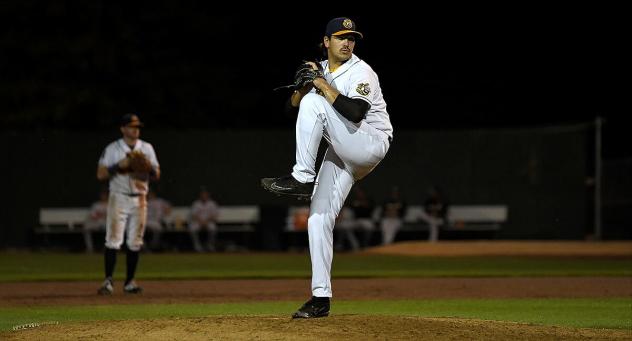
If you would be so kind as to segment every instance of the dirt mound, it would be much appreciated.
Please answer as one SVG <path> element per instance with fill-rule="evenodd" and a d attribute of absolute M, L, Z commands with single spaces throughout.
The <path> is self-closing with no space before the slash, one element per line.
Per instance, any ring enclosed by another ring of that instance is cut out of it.
<path fill-rule="evenodd" d="M 557 256 L 580 257 L 632 257 L 632 242 L 626 241 L 607 241 L 603 242 L 585 241 L 454 241 L 442 241 L 434 243 L 414 241 L 416 242 L 402 242 L 390 245 L 376 247 L 364 252 L 368 254 L 382 254 L 428 256 Z"/>
<path fill-rule="evenodd" d="M 265 316 L 235 317 L 231 316 L 176 319 L 139 320 L 117 321 L 93 321 L 48 325 L 25 330 L 7 332 L 0 334 L 0 338 L 10 340 L 28 340 L 43 339 L 66 340 L 141 340 L 145 339 L 158 340 L 203 340 L 220 339 L 243 340 L 356 340 L 379 339 L 398 340 L 405 339 L 422 340 L 426 339 L 439 340 L 472 339 L 499 340 L 539 340 L 622 339 L 632 339 L 632 331 L 624 330 L 586 329 L 540 326 L 517 323 L 445 318 L 432 318 L 387 316 L 333 315 L 327 318 L 310 320 L 292 320 L 286 317 Z"/>

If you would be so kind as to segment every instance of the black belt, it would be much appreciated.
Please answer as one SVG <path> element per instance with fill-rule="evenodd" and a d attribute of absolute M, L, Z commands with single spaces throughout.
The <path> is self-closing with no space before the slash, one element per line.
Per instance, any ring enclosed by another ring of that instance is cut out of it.
<path fill-rule="evenodd" d="M 142 195 L 139 193 L 122 193 L 125 195 L 132 197 L 137 197 Z"/>

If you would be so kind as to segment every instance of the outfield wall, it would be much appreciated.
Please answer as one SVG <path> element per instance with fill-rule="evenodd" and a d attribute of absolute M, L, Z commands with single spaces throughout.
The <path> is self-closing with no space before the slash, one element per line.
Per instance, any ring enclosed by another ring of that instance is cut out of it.
<path fill-rule="evenodd" d="M 587 132 L 583 126 L 521 129 L 423 131 L 397 131 L 387 158 L 366 178 L 359 183 L 378 201 L 383 200 L 391 186 L 398 184 L 409 204 L 422 203 L 429 185 L 434 184 L 441 186 L 453 204 L 503 204 L 509 206 L 509 220 L 498 234 L 498 238 L 553 239 L 581 239 L 592 229 L 590 196 L 586 186 L 586 175 L 590 171 Z M 188 205 L 194 200 L 199 186 L 206 185 L 220 204 L 279 205 L 278 198 L 263 191 L 259 185 L 259 178 L 286 174 L 291 167 L 295 149 L 293 131 L 154 131 L 147 129 L 140 136 L 154 144 L 164 176 L 157 186 L 161 195 L 176 205 Z M 1 171 L 2 178 L 7 180 L 2 215 L 2 246 L 27 246 L 28 230 L 38 224 L 38 207 L 88 206 L 96 197 L 101 185 L 95 178 L 97 160 L 106 144 L 120 136 L 114 129 L 110 132 L 60 132 L 0 133 L 0 143 L 5 164 Z"/>

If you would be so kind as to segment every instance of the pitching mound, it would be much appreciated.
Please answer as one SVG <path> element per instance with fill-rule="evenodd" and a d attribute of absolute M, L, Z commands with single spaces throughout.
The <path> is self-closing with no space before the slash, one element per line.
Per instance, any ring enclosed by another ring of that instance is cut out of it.
<path fill-rule="evenodd" d="M 264 317 L 212 317 L 180 319 L 121 321 L 96 321 L 43 326 L 25 330 L 7 332 L 0 334 L 0 338 L 11 340 L 33 340 L 38 339 L 71 340 L 201 340 L 220 339 L 243 340 L 329 340 L 404 339 L 461 340 L 474 339 L 497 340 L 527 340 L 626 339 L 632 338 L 632 331 L 585 329 L 537 326 L 525 324 L 489 321 L 442 318 L 433 318 L 382 316 L 339 315 L 326 318 L 311 320 L 292 320 L 287 317 L 268 316 Z"/>
<path fill-rule="evenodd" d="M 371 254 L 411 255 L 420 256 L 540 256 L 597 257 L 632 257 L 632 242 L 626 241 L 607 241 L 603 242 L 581 241 L 454 241 L 442 241 L 434 243 L 414 241 L 415 242 L 400 242 L 395 244 L 377 247 L 371 249 L 364 252 Z"/>

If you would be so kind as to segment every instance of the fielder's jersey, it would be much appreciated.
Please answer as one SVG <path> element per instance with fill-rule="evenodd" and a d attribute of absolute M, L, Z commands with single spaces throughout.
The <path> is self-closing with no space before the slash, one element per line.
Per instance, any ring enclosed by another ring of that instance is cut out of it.
<path fill-rule="evenodd" d="M 110 177 L 109 186 L 110 193 L 135 194 L 147 194 L 149 182 L 144 179 L 138 179 L 134 178 L 128 173 L 118 173 Z M 99 160 L 99 165 L 110 167 L 124 158 L 132 151 L 122 138 L 109 144 L 103 152 Z M 154 150 L 151 144 L 138 139 L 133 149 L 140 151 L 150 160 L 152 167 L 158 168 L 159 164 Z"/>
<path fill-rule="evenodd" d="M 217 218 L 219 211 L 219 209 L 215 201 L 210 199 L 204 202 L 200 200 L 196 200 L 192 205 L 191 214 L 192 218 L 198 218 L 204 220 L 210 219 Z"/>
<path fill-rule="evenodd" d="M 364 120 L 370 125 L 380 130 L 385 132 L 388 136 L 393 137 L 393 130 L 382 93 L 377 75 L 368 64 L 360 59 L 353 53 L 352 57 L 333 72 L 330 72 L 327 59 L 321 62 L 322 67 L 323 65 L 325 79 L 343 95 L 353 99 L 358 98 L 370 103 L 370 108 Z"/>
<path fill-rule="evenodd" d="M 160 227 L 165 217 L 167 211 L 171 206 L 167 201 L 161 198 L 147 199 L 147 226 Z"/>

